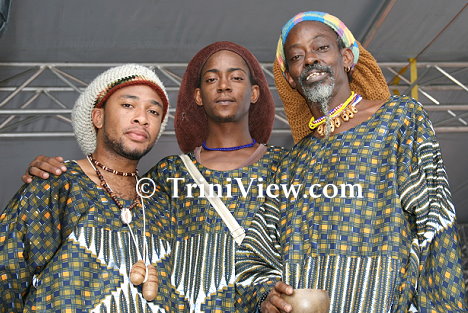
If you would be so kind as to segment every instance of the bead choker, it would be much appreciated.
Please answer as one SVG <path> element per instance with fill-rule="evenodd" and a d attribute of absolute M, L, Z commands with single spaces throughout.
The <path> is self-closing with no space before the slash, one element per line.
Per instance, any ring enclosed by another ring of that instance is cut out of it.
<path fill-rule="evenodd" d="M 358 111 L 356 105 L 362 100 L 362 96 L 352 91 L 351 94 L 346 101 L 329 111 L 328 114 L 323 116 L 317 120 L 312 116 L 309 123 L 309 128 L 312 130 L 317 129 L 317 133 L 321 136 L 325 136 L 326 125 L 324 124 L 328 115 L 331 120 L 330 129 L 330 133 L 331 133 L 342 125 L 342 122 L 347 122 L 354 117 L 354 116 Z"/>
<path fill-rule="evenodd" d="M 101 185 L 106 191 L 121 211 L 121 218 L 124 223 L 128 225 L 131 221 L 132 217 L 131 211 L 135 206 L 139 204 L 139 199 L 138 192 L 132 203 L 129 208 L 124 208 L 111 189 L 105 180 L 101 172 L 94 166 L 99 166 L 98 161 L 93 158 L 91 154 L 88 155 L 88 159 L 93 166 L 97 175 L 101 182 Z M 130 176 L 128 175 L 120 175 L 123 176 Z"/>
<path fill-rule="evenodd" d="M 244 145 L 232 147 L 220 148 L 209 148 L 206 146 L 206 142 L 204 141 L 202 144 L 203 149 L 210 151 L 233 151 L 252 147 L 256 144 L 256 140 L 254 138 L 253 141 L 251 143 Z"/>
<path fill-rule="evenodd" d="M 92 162 L 95 165 L 107 171 L 116 175 L 123 176 L 128 177 L 126 176 L 137 177 L 138 173 L 138 171 L 132 172 L 123 172 L 117 171 L 106 166 L 101 163 L 95 159 L 94 158 L 91 153 L 90 155 L 89 153 L 88 157 Z"/>

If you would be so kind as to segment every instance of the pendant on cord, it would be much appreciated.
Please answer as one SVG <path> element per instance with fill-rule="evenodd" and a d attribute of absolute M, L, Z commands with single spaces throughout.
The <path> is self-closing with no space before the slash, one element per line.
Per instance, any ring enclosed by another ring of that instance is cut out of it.
<path fill-rule="evenodd" d="M 130 273 L 130 279 L 131 283 L 137 286 L 143 283 L 142 291 L 144 299 L 148 301 L 152 301 L 156 298 L 157 294 L 158 285 L 159 285 L 158 275 L 155 267 L 151 264 L 145 265 L 144 260 L 140 260 L 132 266 Z"/>
<path fill-rule="evenodd" d="M 121 219 L 124 224 L 129 225 L 131 223 L 132 219 L 132 213 L 130 209 L 126 208 L 122 208 L 121 213 Z"/>

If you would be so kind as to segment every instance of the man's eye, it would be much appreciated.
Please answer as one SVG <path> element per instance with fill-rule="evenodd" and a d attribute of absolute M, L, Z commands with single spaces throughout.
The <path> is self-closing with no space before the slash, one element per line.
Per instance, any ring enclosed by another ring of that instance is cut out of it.
<path fill-rule="evenodd" d="M 213 78 L 208 78 L 204 81 L 207 83 L 211 83 L 215 81 L 217 79 Z"/>
<path fill-rule="evenodd" d="M 132 107 L 132 105 L 128 103 L 123 103 L 122 106 L 126 108 L 128 108 Z"/>
<path fill-rule="evenodd" d="M 148 112 L 151 114 L 156 115 L 154 116 L 158 116 L 161 114 L 156 110 L 149 110 Z"/>
<path fill-rule="evenodd" d="M 244 80 L 244 78 L 239 76 L 236 76 L 232 78 L 235 80 L 240 81 Z"/>
<path fill-rule="evenodd" d="M 299 60 L 300 56 L 301 55 L 295 55 L 291 57 L 290 60 L 291 61 L 295 61 Z"/>
<path fill-rule="evenodd" d="M 327 51 L 329 49 L 329 45 L 324 45 L 322 46 L 321 46 L 316 50 L 321 51 Z"/>

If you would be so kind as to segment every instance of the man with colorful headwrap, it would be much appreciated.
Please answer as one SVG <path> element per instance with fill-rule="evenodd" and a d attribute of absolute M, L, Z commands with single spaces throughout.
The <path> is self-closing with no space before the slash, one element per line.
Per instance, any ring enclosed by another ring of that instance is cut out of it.
<path fill-rule="evenodd" d="M 172 297 L 165 304 L 177 312 L 251 312 L 250 308 L 255 307 L 255 294 L 246 293 L 245 297 L 236 300 L 236 290 L 243 290 L 244 285 L 237 285 L 237 275 L 235 265 L 237 250 L 244 234 L 241 230 L 249 228 L 253 217 L 263 199 L 260 189 L 271 179 L 284 153 L 282 148 L 266 145 L 272 130 L 274 119 L 274 102 L 261 66 L 253 54 L 245 48 L 232 42 L 215 42 L 200 50 L 189 63 L 180 86 L 175 119 L 175 129 L 179 147 L 189 158 L 209 184 L 221 186 L 221 200 L 241 227 L 232 234 L 221 217 L 207 199 L 200 195 L 201 191 L 197 186 L 188 194 L 187 186 L 198 183 L 190 175 L 181 158 L 177 155 L 166 157 L 146 174 L 153 179 L 160 188 L 158 192 L 160 202 L 169 208 L 174 222 L 172 230 L 175 236 L 172 248 L 170 282 L 173 289 Z M 56 164 L 52 157 L 30 163 L 53 173 L 60 169 L 61 163 Z M 34 173 L 41 175 L 39 168 L 33 168 Z"/>
<path fill-rule="evenodd" d="M 159 206 L 159 199 L 140 197 L 136 188 L 138 179 L 136 169 L 139 159 L 151 149 L 165 127 L 168 115 L 168 98 L 163 85 L 155 73 L 147 67 L 134 64 L 127 64 L 109 69 L 93 80 L 76 101 L 72 114 L 73 127 L 77 141 L 87 158 L 65 163 L 69 170 L 61 176 L 54 176 L 47 180 L 35 179 L 29 184 L 22 187 L 4 210 L 0 211 L 0 312 L 168 312 L 167 300 L 170 296 L 165 288 L 169 286 L 167 274 L 170 270 L 170 219 L 164 206 Z M 139 274 L 140 282 L 133 279 L 135 273 Z M 158 292 L 158 273 L 160 287 Z"/>
<path fill-rule="evenodd" d="M 274 269 L 282 271 L 281 281 L 259 299 L 261 312 L 291 312 L 291 306 L 281 298 L 281 294 L 291 294 L 294 288 L 323 288 L 329 293 L 331 301 L 330 312 L 467 312 L 454 210 L 439 147 L 431 124 L 421 104 L 408 97 L 390 96 L 383 75 L 372 56 L 356 42 L 352 34 L 340 20 L 330 14 L 319 12 L 304 12 L 295 16 L 283 27 L 274 67 L 275 82 L 284 105 L 296 144 L 278 167 L 274 183 L 290 185 L 301 184 L 305 192 L 298 197 L 280 196 L 265 202 L 247 233 L 238 266 L 241 282 L 252 283 L 252 291 L 264 281 L 274 279 Z M 326 188 L 347 185 L 362 186 L 362 197 L 350 194 L 341 197 Z M 275 263 L 271 261 L 273 255 L 279 257 Z"/>

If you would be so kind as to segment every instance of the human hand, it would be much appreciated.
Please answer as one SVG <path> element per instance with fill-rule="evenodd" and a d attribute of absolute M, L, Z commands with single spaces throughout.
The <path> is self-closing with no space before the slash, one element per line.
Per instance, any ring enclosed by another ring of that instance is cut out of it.
<path fill-rule="evenodd" d="M 50 174 L 60 175 L 67 170 L 63 163 L 63 158 L 59 156 L 54 157 L 50 157 L 39 155 L 30 163 L 25 173 L 22 177 L 22 181 L 25 183 L 29 183 L 32 181 L 32 177 L 34 176 L 46 179 L 48 178 Z"/>
<path fill-rule="evenodd" d="M 260 311 L 263 313 L 288 313 L 292 311 L 291 305 L 286 302 L 281 296 L 282 294 L 289 295 L 293 294 L 293 287 L 281 281 L 277 282 L 273 289 L 270 292 L 265 300 L 261 304 Z"/>

